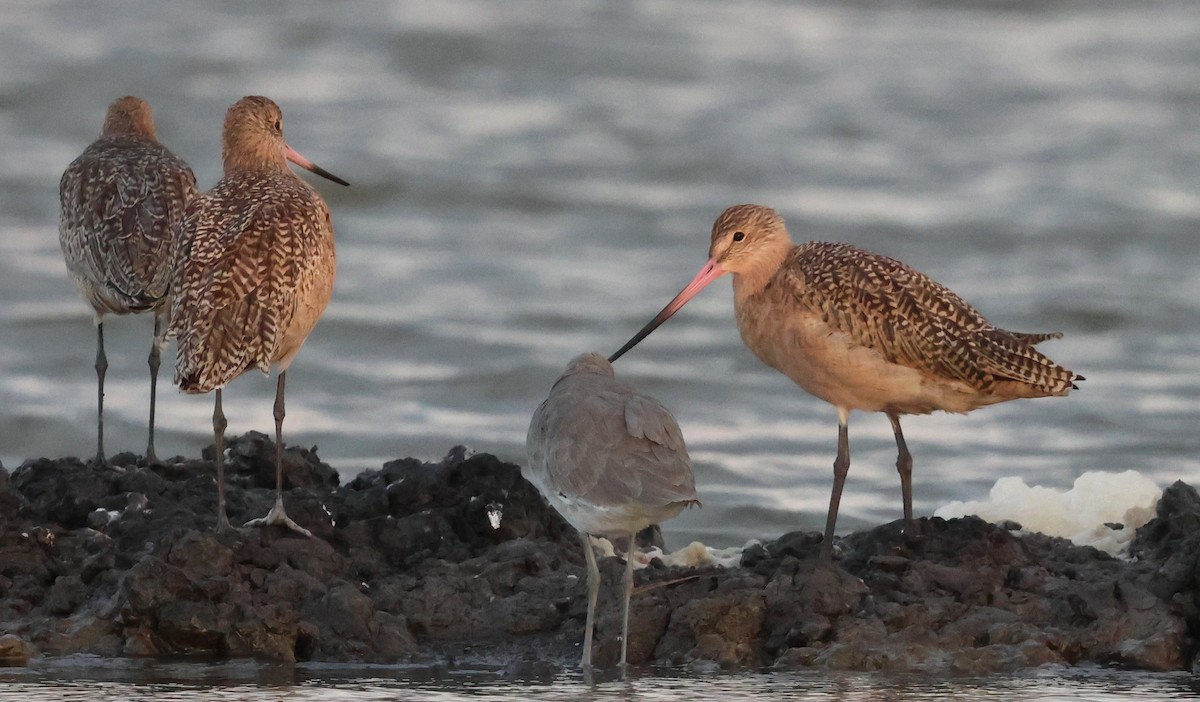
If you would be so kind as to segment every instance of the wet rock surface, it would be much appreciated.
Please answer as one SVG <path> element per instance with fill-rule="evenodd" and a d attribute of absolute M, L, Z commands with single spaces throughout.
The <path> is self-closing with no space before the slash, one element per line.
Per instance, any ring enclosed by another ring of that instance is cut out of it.
<path fill-rule="evenodd" d="M 339 486 L 337 473 L 309 449 L 286 448 L 288 513 L 316 535 L 311 540 L 277 527 L 214 533 L 216 498 L 211 452 L 200 460 L 179 457 L 151 467 L 130 453 L 111 457 L 109 467 L 90 466 L 74 458 L 29 460 L 10 474 L 0 466 L 0 665 L 23 665 L 32 657 L 87 653 L 103 656 L 245 658 L 268 660 L 448 662 L 477 656 L 516 669 L 577 665 L 585 615 L 585 570 L 576 534 L 520 476 L 519 467 L 458 447 L 437 463 L 400 458 Z M 897 522 L 842 538 L 833 565 L 819 562 L 820 534 L 796 532 L 745 549 L 740 568 L 667 568 L 658 560 L 636 574 L 629 647 L 629 661 L 701 667 L 818 667 L 854 670 L 929 670 L 979 675 L 1046 664 L 1100 664 L 1152 670 L 1194 670 L 1200 629 L 1200 494 L 1179 482 L 1165 491 L 1156 518 L 1139 531 L 1128 560 L 1040 535 L 1021 536 L 978 519 L 919 519 L 911 528 Z M 230 440 L 226 472 L 229 517 L 235 525 L 265 514 L 273 502 L 274 447 L 266 436 L 254 432 Z M 610 557 L 600 563 L 605 584 L 600 593 L 594 661 L 610 666 L 619 656 L 621 562 Z"/>

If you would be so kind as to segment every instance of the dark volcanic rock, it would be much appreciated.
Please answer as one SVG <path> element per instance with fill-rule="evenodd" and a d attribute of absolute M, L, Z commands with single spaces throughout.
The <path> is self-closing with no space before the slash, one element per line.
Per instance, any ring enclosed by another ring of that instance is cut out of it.
<path fill-rule="evenodd" d="M 1182 482 L 1177 482 L 1165 490 L 1157 506 L 1157 516 L 1140 529 L 1130 547 L 1131 554 L 1140 559 L 1145 576 L 1140 582 L 1152 599 L 1139 598 L 1143 602 L 1158 600 L 1170 603 L 1174 613 L 1186 621 L 1192 641 L 1200 639 L 1200 497 L 1195 488 Z M 1193 656 L 1192 671 L 1200 670 L 1200 661 L 1193 647 L 1190 651 Z"/>
<path fill-rule="evenodd" d="M 10 528 L 17 528 L 19 521 L 19 510 L 21 505 L 20 496 L 13 487 L 7 470 L 0 463 L 0 535 Z"/>
<path fill-rule="evenodd" d="M 563 622 L 573 599 L 562 591 L 568 580 L 555 571 L 566 551 L 580 561 L 575 534 L 520 476 L 519 468 L 457 448 L 440 462 L 395 461 L 338 489 L 336 473 L 312 451 L 290 448 L 284 452 L 289 514 L 320 538 L 303 538 L 282 529 L 239 529 L 222 537 L 213 532 L 216 496 L 211 462 L 180 459 L 167 465 L 138 467 L 132 458 L 97 470 L 74 459 L 28 461 L 9 482 L 5 473 L 0 485 L 0 629 L 21 634 L 49 653 L 87 652 L 141 656 L 175 655 L 246 656 L 270 659 L 389 660 L 432 654 L 417 642 L 416 631 L 435 641 L 454 641 L 446 632 L 458 632 L 467 647 L 521 633 L 556 630 Z M 267 512 L 274 500 L 274 445 L 263 435 L 254 433 L 230 440 L 227 479 L 228 514 L 235 525 Z M 549 590 L 558 603 L 547 608 L 544 599 Z M 454 603 L 471 602 L 470 616 Z"/>
<path fill-rule="evenodd" d="M 397 459 L 339 486 L 336 472 L 309 450 L 284 450 L 288 511 L 316 535 L 311 540 L 277 527 L 214 534 L 216 495 L 211 458 L 148 466 L 130 453 L 114 457 L 109 468 L 94 468 L 74 459 L 27 461 L 10 476 L 0 467 L 0 635 L 0 659 L 22 663 L 32 655 L 252 657 L 273 660 L 437 660 L 476 656 L 500 660 L 515 675 L 545 676 L 555 665 L 576 665 L 586 609 L 583 558 L 575 533 L 520 476 L 519 467 L 457 447 L 439 462 Z M 1040 665 L 1089 663 L 1158 670 L 1193 668 L 1200 621 L 1200 495 L 1180 482 L 1166 491 L 1155 520 L 1138 532 L 1132 563 L 1046 536 L 1021 536 L 974 518 L 892 523 L 840 539 L 834 564 L 819 562 L 820 534 L 795 532 L 746 548 L 740 568 L 665 568 L 659 561 L 636 573 L 629 646 L 630 662 L 732 667 L 811 666 L 859 670 L 934 670 L 976 674 Z M 230 440 L 227 467 L 228 514 L 235 525 L 266 513 L 274 500 L 274 446 L 267 436 L 255 433 Z M 594 661 L 607 666 L 619 658 L 621 561 L 603 558 Z"/>
<path fill-rule="evenodd" d="M 227 448 L 228 460 L 225 467 L 226 475 L 246 487 L 273 489 L 276 485 L 276 466 L 274 452 L 274 443 L 267 435 L 252 431 L 231 440 Z M 314 489 L 336 487 L 340 481 L 336 470 L 317 459 L 315 448 L 286 447 L 283 453 L 284 487 L 287 491 L 296 488 Z M 211 451 L 204 456 L 211 461 Z"/>
<path fill-rule="evenodd" d="M 34 515 L 55 523 L 64 528 L 71 529 L 86 526 L 89 513 L 98 508 L 110 493 L 110 489 L 119 469 L 111 466 L 90 468 L 77 459 L 64 459 L 56 462 L 45 458 L 26 461 L 11 476 L 12 488 L 23 497 L 27 514 Z"/>
<path fill-rule="evenodd" d="M 29 645 L 21 639 L 11 634 L 0 635 L 0 666 L 24 666 L 28 661 L 31 656 L 31 651 Z"/>
<path fill-rule="evenodd" d="M 954 520 L 920 519 L 912 530 L 897 522 L 845 538 L 848 549 L 835 572 L 814 562 L 793 563 L 793 581 L 767 590 L 782 593 L 778 619 L 795 623 L 785 631 L 778 625 L 767 639 L 769 652 L 785 645 L 777 664 L 816 664 L 854 669 L 948 668 L 966 674 L 1016 669 L 1047 663 L 1100 662 L 1159 670 L 1181 669 L 1192 644 L 1183 621 L 1172 613 L 1169 603 L 1149 594 L 1146 581 L 1125 563 L 1097 551 L 1040 535 L 1021 537 L 974 517 Z M 826 582 L 811 583 L 824 570 Z M 857 583 L 845 580 L 846 573 L 859 579 Z M 795 603 L 806 592 L 812 599 Z"/>

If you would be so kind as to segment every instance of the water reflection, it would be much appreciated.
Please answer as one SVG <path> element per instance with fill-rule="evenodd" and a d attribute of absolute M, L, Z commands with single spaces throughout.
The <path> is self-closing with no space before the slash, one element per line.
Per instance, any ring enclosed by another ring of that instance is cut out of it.
<path fill-rule="evenodd" d="M 82 658 L 35 669 L 0 669 L 0 700 L 78 700 L 103 699 L 184 701 L 219 698 L 258 702 L 277 700 L 391 700 L 412 697 L 434 700 L 486 699 L 501 700 L 626 700 L 644 702 L 795 699 L 828 702 L 971 700 L 1002 702 L 1021 700 L 1162 700 L 1191 698 L 1200 691 L 1196 677 L 1185 674 L 1145 674 L 1096 669 L 1042 668 L 1014 675 L 976 678 L 917 675 L 858 674 L 830 672 L 786 672 L 727 674 L 711 671 L 686 675 L 670 670 L 636 671 L 628 682 L 602 672 L 590 685 L 576 671 L 524 680 L 512 679 L 501 666 L 449 669 L 439 666 L 357 666 L 317 664 L 294 667 L 235 663 L 210 664 L 133 662 L 99 665 Z"/>

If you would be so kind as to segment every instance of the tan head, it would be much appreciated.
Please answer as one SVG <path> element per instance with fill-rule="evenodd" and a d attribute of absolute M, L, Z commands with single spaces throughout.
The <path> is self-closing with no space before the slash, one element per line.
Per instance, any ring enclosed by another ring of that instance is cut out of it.
<path fill-rule="evenodd" d="M 225 172 L 256 170 L 287 170 L 287 160 L 292 162 L 323 177 L 343 185 L 349 184 L 345 181 L 307 160 L 286 143 L 283 136 L 282 114 L 278 105 L 268 98 L 260 96 L 247 96 L 234 103 L 226 113 L 222 139 L 222 153 Z"/>
<path fill-rule="evenodd" d="M 709 253 L 711 261 L 719 265 L 725 272 L 737 275 L 744 275 L 756 282 L 760 279 L 763 284 L 778 268 L 787 254 L 793 247 L 793 243 L 782 218 L 773 209 L 759 205 L 743 204 L 727 208 L 716 220 L 713 225 Z"/>
<path fill-rule="evenodd" d="M 741 295 L 743 291 L 756 292 L 762 289 L 770 278 L 780 267 L 793 245 L 782 219 L 773 209 L 757 205 L 736 205 L 726 209 L 717 219 L 713 226 L 709 252 L 710 258 L 689 284 L 631 339 L 607 360 L 614 362 L 672 316 L 705 287 L 728 272 L 735 276 L 735 289 Z"/>
<path fill-rule="evenodd" d="M 111 103 L 107 110 L 102 130 L 102 136 L 127 135 L 141 136 L 152 140 L 156 139 L 155 129 L 152 110 L 147 102 L 137 97 L 131 96 L 124 96 Z"/>

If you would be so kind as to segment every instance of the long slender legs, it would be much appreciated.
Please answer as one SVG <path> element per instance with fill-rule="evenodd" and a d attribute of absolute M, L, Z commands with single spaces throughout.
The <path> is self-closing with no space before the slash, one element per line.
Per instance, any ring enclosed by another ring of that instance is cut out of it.
<path fill-rule="evenodd" d="M 580 538 L 584 549 L 587 568 L 588 601 L 581 666 L 586 673 L 590 673 L 594 623 L 600 583 L 600 576 L 590 537 L 586 532 L 580 532 Z"/>
<path fill-rule="evenodd" d="M 635 533 L 630 533 L 627 550 L 625 555 L 626 563 L 623 580 L 623 595 L 624 599 L 620 665 L 622 678 L 626 676 L 627 666 L 627 654 L 629 631 L 629 624 L 630 606 L 633 584 L 633 559 L 635 547 Z"/>
<path fill-rule="evenodd" d="M 832 546 L 838 511 L 846 477 L 850 463 L 848 435 L 848 426 L 849 410 L 838 407 L 839 421 L 838 452 L 833 466 L 834 470 L 834 482 L 831 495 L 826 527 L 821 549 L 821 558 L 826 561 L 832 561 Z"/>
<path fill-rule="evenodd" d="M 282 439 L 282 424 L 285 417 L 285 386 L 286 370 L 277 377 L 277 390 L 273 410 L 273 417 L 275 421 L 275 452 L 277 495 L 277 503 L 282 507 L 283 478 L 282 465 L 283 446 Z"/>
<path fill-rule="evenodd" d="M 225 487 L 223 475 L 223 456 L 224 452 L 223 441 L 224 432 L 227 427 L 227 422 L 222 410 L 222 390 L 218 387 L 215 392 L 215 401 L 213 419 L 215 456 L 214 460 L 217 474 L 218 504 L 217 525 L 216 529 L 218 533 L 223 533 L 229 530 L 231 526 L 226 513 L 225 502 Z"/>
<path fill-rule="evenodd" d="M 287 515 L 283 502 L 283 459 L 282 426 L 285 415 L 285 385 L 286 371 L 280 373 L 277 380 L 277 388 L 273 414 L 275 421 L 275 448 L 277 488 L 275 504 L 265 517 L 252 520 L 246 523 L 245 526 L 254 526 L 281 525 L 306 536 L 312 536 L 310 531 L 300 526 Z"/>
<path fill-rule="evenodd" d="M 104 430 L 103 417 L 104 382 L 108 364 L 104 350 L 103 323 L 98 316 L 96 323 L 97 335 L 97 349 L 95 361 L 95 368 L 98 380 L 97 406 L 98 410 L 97 451 L 95 462 L 99 467 L 106 464 L 103 441 Z"/>
<path fill-rule="evenodd" d="M 148 361 L 151 377 L 150 386 L 149 435 L 147 448 L 145 457 L 148 463 L 158 463 L 154 445 L 156 398 L 157 379 L 160 363 L 162 317 L 156 310 L 154 318 L 154 335 Z"/>
<path fill-rule="evenodd" d="M 888 412 L 887 415 L 892 425 L 898 448 L 897 468 L 901 482 L 904 516 L 907 523 L 911 524 L 913 518 L 912 511 L 912 486 L 911 482 L 912 466 L 912 457 L 907 448 L 900 425 L 898 413 Z"/>
<path fill-rule="evenodd" d="M 593 636 L 596 610 L 600 585 L 600 574 L 589 534 L 580 531 L 580 539 L 584 550 L 587 569 L 587 586 L 588 598 L 584 640 L 581 665 L 586 679 L 591 673 Z M 625 556 L 626 563 L 623 578 L 623 621 L 622 625 L 620 667 L 622 679 L 626 676 L 629 632 L 629 622 L 633 584 L 633 564 L 635 544 L 635 533 L 630 533 Z"/>
<path fill-rule="evenodd" d="M 149 434 L 145 459 L 150 463 L 158 462 L 154 446 L 154 434 L 156 407 L 156 393 L 158 372 L 161 364 L 162 326 L 164 319 L 156 312 L 154 326 L 154 336 L 148 359 L 151 378 L 150 387 Z M 98 417 L 97 424 L 97 445 L 96 464 L 105 466 L 103 408 L 104 402 L 104 385 L 108 364 L 104 348 L 103 322 L 98 318 L 96 323 L 97 333 L 97 346 L 95 366 L 98 381 L 97 402 Z"/>
<path fill-rule="evenodd" d="M 821 556 L 824 560 L 831 560 L 832 552 L 832 543 L 839 505 L 850 463 L 848 432 L 849 410 L 838 408 L 839 422 L 838 453 L 834 463 L 834 481 L 824 538 L 822 543 Z M 898 455 L 896 464 L 901 483 L 904 517 L 907 523 L 912 524 L 912 457 L 907 447 L 901 428 L 898 413 L 889 411 L 887 415 L 891 423 L 897 444 Z"/>

